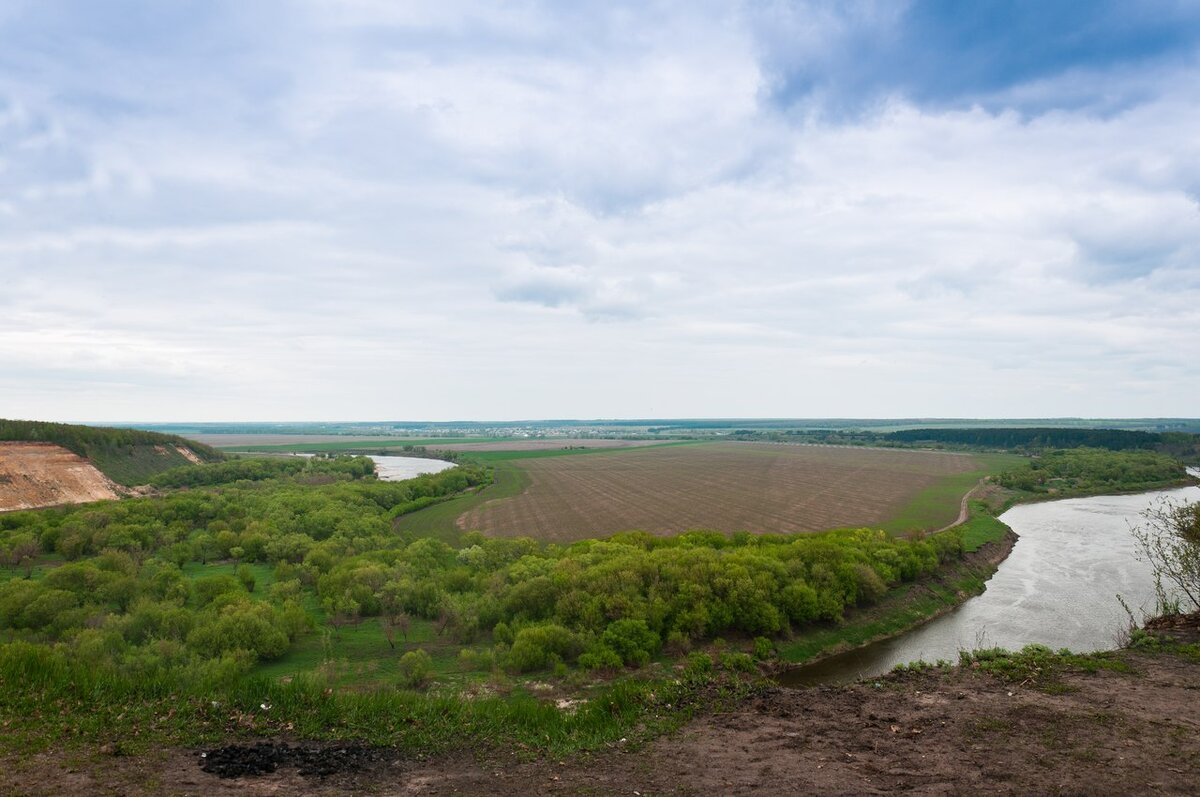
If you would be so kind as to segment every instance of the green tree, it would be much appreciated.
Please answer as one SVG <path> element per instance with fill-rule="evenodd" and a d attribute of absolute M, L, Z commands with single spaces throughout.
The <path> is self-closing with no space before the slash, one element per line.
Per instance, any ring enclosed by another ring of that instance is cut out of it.
<path fill-rule="evenodd" d="M 1181 599 L 1186 599 L 1192 610 L 1200 609 L 1200 504 L 1186 501 L 1177 503 L 1165 498 L 1143 512 L 1144 523 L 1131 529 L 1139 551 L 1139 558 L 1150 563 L 1155 573 L 1159 613 L 1178 613 Z"/>

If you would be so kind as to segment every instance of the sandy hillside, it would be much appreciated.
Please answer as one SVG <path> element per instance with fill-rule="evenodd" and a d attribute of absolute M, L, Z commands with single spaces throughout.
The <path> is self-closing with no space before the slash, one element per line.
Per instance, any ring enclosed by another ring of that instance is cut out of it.
<path fill-rule="evenodd" d="M 42 443 L 14 442 L 0 442 L 0 511 L 118 498 L 116 486 L 86 460 L 59 446 Z"/>

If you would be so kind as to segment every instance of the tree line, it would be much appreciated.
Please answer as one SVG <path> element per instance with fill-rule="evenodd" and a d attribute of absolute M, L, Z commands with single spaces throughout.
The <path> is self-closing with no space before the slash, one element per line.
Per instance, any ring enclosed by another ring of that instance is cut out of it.
<path fill-rule="evenodd" d="M 1077 448 L 1045 452 L 1031 461 L 1028 466 L 1007 471 L 997 476 L 996 481 L 1005 487 L 1039 493 L 1061 492 L 1086 493 L 1145 490 L 1186 482 L 1188 476 L 1185 468 L 1176 458 L 1150 451 L 1112 451 L 1090 448 Z"/>

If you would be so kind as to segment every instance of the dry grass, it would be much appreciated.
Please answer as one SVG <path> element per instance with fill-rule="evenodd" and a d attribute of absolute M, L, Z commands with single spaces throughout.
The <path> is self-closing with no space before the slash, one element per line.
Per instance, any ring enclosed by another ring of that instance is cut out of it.
<path fill-rule="evenodd" d="M 880 524 L 906 507 L 922 491 L 953 475 L 978 470 L 979 462 L 967 455 L 917 451 L 753 443 L 715 443 L 513 461 L 529 476 L 530 484 L 521 495 L 487 502 L 461 515 L 458 527 L 503 536 L 525 535 L 556 541 L 583 539 L 635 528 L 663 535 L 700 528 L 761 533 L 786 533 Z M 944 526 L 958 515 L 958 500 L 946 501 Z"/>

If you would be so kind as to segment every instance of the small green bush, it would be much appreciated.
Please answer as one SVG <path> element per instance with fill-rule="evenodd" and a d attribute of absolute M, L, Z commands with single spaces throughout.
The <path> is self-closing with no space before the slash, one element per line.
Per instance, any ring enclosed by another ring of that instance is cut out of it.
<path fill-rule="evenodd" d="M 602 643 L 613 651 L 627 664 L 639 666 L 645 665 L 659 649 L 660 641 L 658 634 L 651 630 L 643 619 L 622 619 L 611 623 L 602 635 Z"/>
<path fill-rule="evenodd" d="M 550 623 L 522 628 L 516 635 L 507 657 L 509 668 L 517 672 L 526 672 L 543 669 L 553 666 L 557 661 L 573 659 L 577 655 L 579 646 L 577 638 L 567 629 L 557 624 Z"/>
<path fill-rule="evenodd" d="M 775 644 L 768 638 L 759 636 L 754 639 L 753 657 L 757 660 L 767 660 L 773 658 L 776 654 Z"/>
<path fill-rule="evenodd" d="M 401 684 L 410 688 L 421 688 L 429 682 L 433 669 L 433 662 L 431 656 L 422 649 L 406 652 L 400 659 L 398 665 L 399 676 Z"/>
<path fill-rule="evenodd" d="M 607 646 L 599 646 L 580 655 L 577 663 L 583 670 L 619 670 L 625 663 L 619 654 Z"/>
<path fill-rule="evenodd" d="M 236 577 L 247 592 L 253 593 L 256 585 L 256 578 L 254 572 L 248 565 L 242 564 L 236 569 Z"/>

